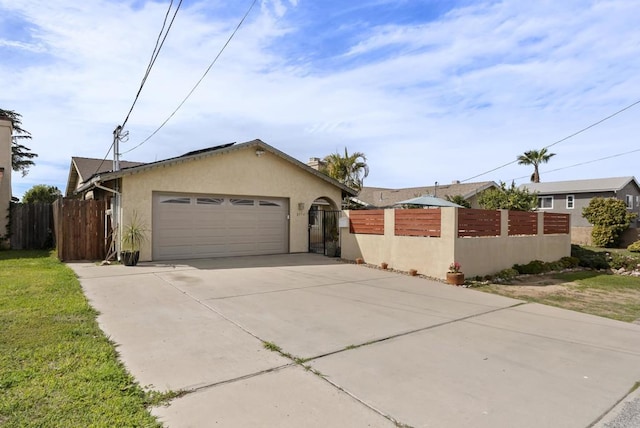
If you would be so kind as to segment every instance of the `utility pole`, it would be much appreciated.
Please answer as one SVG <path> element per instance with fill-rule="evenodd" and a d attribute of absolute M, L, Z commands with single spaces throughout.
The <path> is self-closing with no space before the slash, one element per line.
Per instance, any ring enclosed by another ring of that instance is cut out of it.
<path fill-rule="evenodd" d="M 111 203 L 112 219 L 112 234 L 114 241 L 117 261 L 120 261 L 120 249 L 121 223 L 120 219 L 121 215 L 121 205 L 119 184 L 117 178 L 114 182 L 114 196 Z M 122 138 L 122 126 L 118 125 L 113 132 L 113 147 L 114 151 L 113 166 L 113 171 L 115 172 L 120 170 L 120 153 L 119 144 Z"/>

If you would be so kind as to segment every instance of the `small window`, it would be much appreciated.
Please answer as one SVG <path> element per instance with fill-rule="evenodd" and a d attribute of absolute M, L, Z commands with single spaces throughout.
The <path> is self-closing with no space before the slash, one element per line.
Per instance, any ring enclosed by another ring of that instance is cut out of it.
<path fill-rule="evenodd" d="M 574 195 L 567 195 L 566 198 L 566 208 L 569 209 L 574 209 Z"/>
<path fill-rule="evenodd" d="M 636 207 L 640 207 L 640 196 L 637 196 L 635 197 L 636 201 Z"/>
<path fill-rule="evenodd" d="M 166 204 L 190 204 L 192 200 L 188 197 L 175 197 L 177 198 L 172 198 L 166 199 L 161 201 L 161 203 Z"/>
<path fill-rule="evenodd" d="M 197 204 L 200 205 L 222 205 L 222 204 L 224 200 L 223 198 L 197 198 Z"/>
<path fill-rule="evenodd" d="M 541 196 L 543 197 L 538 197 L 538 208 L 541 209 L 552 209 L 553 207 L 553 197 L 551 196 Z"/>
<path fill-rule="evenodd" d="M 628 209 L 633 209 L 633 196 L 631 195 L 626 195 L 626 205 Z"/>
<path fill-rule="evenodd" d="M 235 206 L 253 206 L 254 204 L 254 200 L 244 199 L 236 199 L 232 198 L 231 200 L 230 198 L 230 203 Z"/>
<path fill-rule="evenodd" d="M 280 207 L 280 204 L 272 201 L 260 200 L 259 203 L 260 206 L 267 206 Z"/>

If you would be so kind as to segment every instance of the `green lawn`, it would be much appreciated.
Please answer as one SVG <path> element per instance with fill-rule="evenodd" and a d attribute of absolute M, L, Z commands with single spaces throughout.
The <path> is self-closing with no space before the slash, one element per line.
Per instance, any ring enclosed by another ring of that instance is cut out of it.
<path fill-rule="evenodd" d="M 95 311 L 90 307 L 72 270 L 61 263 L 47 251 L 0 251 L 0 424 L 1 428 L 18 427 L 155 427 L 161 426 L 146 408 L 167 397 L 155 392 L 145 392 L 124 369 L 117 359 L 113 344 L 106 338 L 97 325 Z"/>

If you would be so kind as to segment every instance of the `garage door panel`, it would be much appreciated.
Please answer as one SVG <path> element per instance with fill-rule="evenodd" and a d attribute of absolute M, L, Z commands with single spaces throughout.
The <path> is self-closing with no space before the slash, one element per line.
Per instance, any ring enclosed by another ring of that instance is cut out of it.
<path fill-rule="evenodd" d="M 153 259 L 205 258 L 212 257 L 287 253 L 288 249 L 288 201 L 284 199 L 219 195 L 154 195 Z"/>

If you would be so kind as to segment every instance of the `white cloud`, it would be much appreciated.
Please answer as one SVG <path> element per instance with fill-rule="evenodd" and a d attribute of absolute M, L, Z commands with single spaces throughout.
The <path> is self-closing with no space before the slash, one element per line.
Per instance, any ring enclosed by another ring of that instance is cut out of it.
<path fill-rule="evenodd" d="M 260 138 L 301 160 L 343 149 L 366 152 L 372 171 L 366 184 L 382 186 L 416 186 L 467 178 L 510 161 L 523 151 L 547 145 L 639 99 L 638 84 L 640 32 L 635 21 L 640 9 L 635 1 L 567 2 L 515 2 L 479 3 L 453 10 L 438 19 L 405 24 L 395 20 L 367 26 L 367 14 L 342 12 L 334 27 L 350 33 L 345 46 L 325 47 L 321 55 L 303 51 L 313 32 L 332 32 L 332 28 L 315 28 L 292 17 L 305 7 L 312 13 L 323 13 L 322 7 L 308 2 L 276 0 L 260 2 L 190 100 L 154 138 L 126 158 L 152 161 L 210 145 Z M 131 3 L 106 1 L 78 2 L 69 0 L 12 2 L 0 0 L 0 14 L 13 14 L 26 25 L 14 36 L 0 28 L 0 51 L 21 55 L 18 67 L 0 58 L 1 85 L 2 106 L 23 113 L 23 126 L 34 134 L 31 148 L 41 156 L 27 179 L 14 178 L 14 193 L 20 194 L 33 183 L 65 185 L 70 156 L 102 157 L 111 143 L 111 131 L 123 120 L 138 87 L 166 10 L 166 3 L 148 2 L 134 8 Z M 208 2 L 185 2 L 128 124 L 132 139 L 123 150 L 141 141 L 170 114 L 210 64 L 248 6 Z M 552 148 L 557 154 L 548 169 L 622 152 L 636 146 L 637 110 L 631 110 L 597 128 Z M 636 174 L 637 155 L 550 174 L 548 180 Z M 515 165 L 477 179 L 507 180 L 531 174 L 525 167 Z"/>

